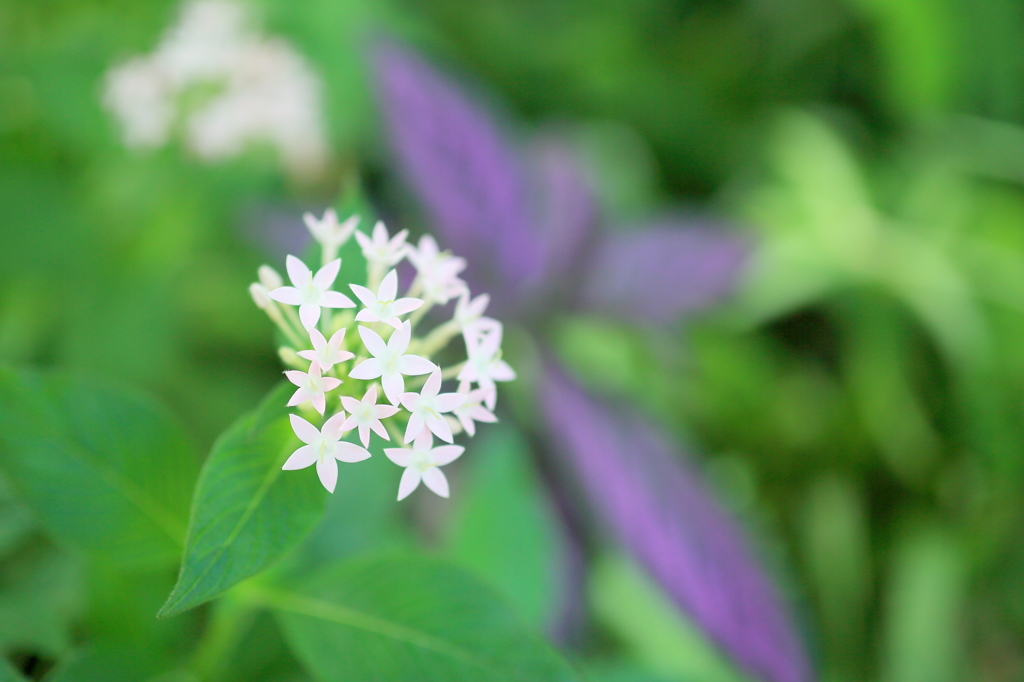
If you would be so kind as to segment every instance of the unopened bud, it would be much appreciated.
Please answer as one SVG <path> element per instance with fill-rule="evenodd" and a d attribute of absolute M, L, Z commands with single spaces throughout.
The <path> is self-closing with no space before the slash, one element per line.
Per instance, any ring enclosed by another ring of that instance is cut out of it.
<path fill-rule="evenodd" d="M 278 353 L 283 363 L 287 366 L 297 369 L 305 369 L 308 363 L 299 356 L 295 350 L 287 346 L 279 348 Z"/>
<path fill-rule="evenodd" d="M 256 305 L 261 309 L 266 310 L 272 306 L 272 301 L 269 296 L 267 288 L 263 285 L 259 283 L 252 283 L 249 288 L 249 291 Z"/>
<path fill-rule="evenodd" d="M 271 267 L 267 265 L 261 265 L 258 270 L 258 274 L 260 282 L 266 289 L 267 291 L 271 291 L 282 286 L 283 281 L 280 275 Z"/>

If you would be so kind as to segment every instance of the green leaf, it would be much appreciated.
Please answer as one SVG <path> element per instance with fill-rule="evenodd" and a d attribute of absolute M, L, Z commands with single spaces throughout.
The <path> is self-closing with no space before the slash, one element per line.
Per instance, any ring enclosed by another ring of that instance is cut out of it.
<path fill-rule="evenodd" d="M 295 590 L 265 589 L 253 596 L 275 610 L 292 649 L 318 679 L 329 682 L 355 680 L 370 682 L 440 681 L 539 682 L 579 679 L 567 663 L 527 627 L 489 590 L 464 571 L 436 560 L 417 557 L 367 558 L 339 564 L 300 584 Z"/>
<path fill-rule="evenodd" d="M 179 426 L 164 409 L 147 397 L 123 389 L 110 387 L 88 378 L 59 375 L 43 376 L 0 368 L 0 467 L 51 534 L 94 554 L 103 560 L 126 567 L 148 567 L 172 561 L 179 555 L 184 535 L 187 503 L 197 467 L 195 459 Z"/>
<path fill-rule="evenodd" d="M 459 564 L 471 569 L 489 584 L 497 589 L 530 625 L 541 629 L 548 621 L 551 609 L 557 602 L 557 580 L 561 568 L 557 563 L 555 520 L 540 490 L 530 459 L 528 446 L 516 430 L 498 425 L 473 441 L 474 454 L 467 473 L 468 489 L 460 499 L 450 543 L 450 554 Z"/>
<path fill-rule="evenodd" d="M 10 664 L 4 658 L 0 657 L 0 682 L 27 682 L 27 678 L 24 677 Z"/>
<path fill-rule="evenodd" d="M 255 575 L 297 545 L 312 529 L 321 515 L 328 496 L 312 471 L 283 472 L 281 467 L 290 454 L 301 444 L 294 435 L 288 420 L 286 403 L 293 387 L 283 384 L 270 392 L 258 408 L 240 419 L 218 439 L 200 474 L 192 509 L 182 568 L 177 584 L 158 615 L 162 617 L 172 615 L 206 602 L 246 578 Z"/>

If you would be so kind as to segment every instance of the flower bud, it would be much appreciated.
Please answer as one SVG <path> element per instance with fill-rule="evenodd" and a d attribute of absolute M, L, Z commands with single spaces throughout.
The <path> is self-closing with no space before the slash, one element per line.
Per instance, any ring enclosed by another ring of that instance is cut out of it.
<path fill-rule="evenodd" d="M 284 346 L 278 349 L 279 356 L 285 365 L 291 367 L 303 369 L 308 365 L 307 361 L 302 359 L 292 347 Z"/>
<path fill-rule="evenodd" d="M 249 291 L 256 305 L 261 309 L 266 310 L 272 306 L 272 301 L 269 297 L 268 291 L 266 287 L 259 283 L 252 283 L 249 288 Z"/>
<path fill-rule="evenodd" d="M 271 291 L 282 286 L 283 281 L 280 275 L 271 267 L 267 265 L 261 265 L 258 270 L 258 274 L 260 282 L 266 289 L 267 291 Z"/>

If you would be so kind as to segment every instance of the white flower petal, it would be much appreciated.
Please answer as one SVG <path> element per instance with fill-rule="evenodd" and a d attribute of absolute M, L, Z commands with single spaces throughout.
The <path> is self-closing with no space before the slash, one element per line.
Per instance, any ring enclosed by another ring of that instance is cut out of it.
<path fill-rule="evenodd" d="M 325 291 L 330 288 L 336 278 L 340 268 L 341 260 L 337 258 L 320 268 L 313 278 L 313 282 L 316 287 Z"/>
<path fill-rule="evenodd" d="M 424 419 L 419 413 L 412 413 L 409 418 L 406 431 L 404 436 L 404 440 L 407 444 L 413 442 L 414 438 L 420 434 L 424 426 Z"/>
<path fill-rule="evenodd" d="M 369 427 L 371 429 L 380 437 L 385 440 L 390 441 L 390 436 L 385 428 L 379 419 L 370 422 Z"/>
<path fill-rule="evenodd" d="M 305 468 L 315 463 L 317 458 L 315 450 L 311 445 L 305 445 L 295 450 L 282 467 L 283 470 L 296 470 Z"/>
<path fill-rule="evenodd" d="M 271 299 L 293 306 L 301 304 L 301 298 L 297 289 L 291 286 L 283 286 L 270 291 L 268 295 Z"/>
<path fill-rule="evenodd" d="M 335 457 L 339 460 L 348 463 L 353 463 L 365 460 L 371 456 L 369 452 L 363 447 L 348 442 L 342 441 L 337 444 L 338 446 L 335 452 Z"/>
<path fill-rule="evenodd" d="M 344 412 L 338 412 L 326 421 L 321 428 L 321 433 L 323 437 L 335 440 L 339 440 L 344 430 L 343 426 L 346 420 L 346 416 Z"/>
<path fill-rule="evenodd" d="M 434 448 L 431 453 L 435 465 L 440 466 L 449 464 L 460 456 L 465 450 L 464 446 L 454 445 L 447 445 Z"/>
<path fill-rule="evenodd" d="M 375 357 L 379 357 L 383 355 L 387 352 L 388 346 L 378 334 L 365 326 L 360 325 L 358 328 L 360 336 L 364 345 L 371 354 Z"/>
<path fill-rule="evenodd" d="M 396 330 L 389 339 L 387 345 L 388 349 L 393 352 L 396 356 L 400 356 L 404 354 L 408 347 L 411 337 L 411 325 L 407 320 L 401 328 Z"/>
<path fill-rule="evenodd" d="M 310 398 L 311 394 L 306 388 L 300 387 L 293 394 L 287 403 L 286 406 L 290 407 L 302 404 Z"/>
<path fill-rule="evenodd" d="M 338 470 L 337 460 L 333 457 L 317 458 L 317 471 L 320 481 L 329 492 L 333 493 L 337 482 Z"/>
<path fill-rule="evenodd" d="M 457 393 L 447 393 L 438 395 L 436 399 L 436 406 L 439 413 L 449 412 L 461 406 L 466 402 L 467 396 Z"/>
<path fill-rule="evenodd" d="M 289 415 L 291 425 L 297 437 L 305 444 L 310 445 L 316 442 L 321 436 L 321 432 L 311 423 L 295 414 Z"/>
<path fill-rule="evenodd" d="M 448 482 L 443 472 L 438 467 L 431 467 L 422 472 L 422 479 L 425 485 L 431 490 L 438 495 L 445 498 L 449 497 L 449 489 Z"/>
<path fill-rule="evenodd" d="M 438 395 L 442 381 L 440 368 L 436 365 L 431 372 L 422 389 L 421 394 L 426 397 L 433 397 Z"/>
<path fill-rule="evenodd" d="M 385 301 L 394 301 L 397 295 L 397 289 L 398 283 L 396 270 L 392 269 L 384 277 L 378 289 L 376 300 Z"/>
<path fill-rule="evenodd" d="M 311 273 L 310 269 L 299 259 L 289 254 L 286 258 L 286 269 L 292 283 L 297 290 L 301 290 L 309 284 Z"/>
<path fill-rule="evenodd" d="M 453 443 L 453 435 L 447 421 L 440 417 L 424 420 L 430 431 L 446 442 Z M 410 427 L 412 423 L 412 420 L 416 415 L 410 418 Z"/>
<path fill-rule="evenodd" d="M 401 479 L 397 498 L 399 501 L 409 496 L 419 485 L 421 478 L 420 473 L 413 468 L 410 467 L 405 469 Z"/>
<path fill-rule="evenodd" d="M 349 377 L 362 380 L 369 380 L 377 378 L 382 375 L 380 364 L 375 358 L 370 358 L 356 365 L 349 373 Z"/>
<path fill-rule="evenodd" d="M 319 414 L 324 415 L 326 407 L 326 400 L 323 392 L 312 395 L 310 398 L 310 402 Z"/>
<path fill-rule="evenodd" d="M 373 306 L 377 301 L 377 296 L 374 295 L 372 291 L 365 287 L 355 284 L 349 284 L 350 288 L 363 305 L 367 307 Z"/>
<path fill-rule="evenodd" d="M 397 406 L 400 398 L 404 390 L 404 380 L 401 374 L 396 373 L 391 375 L 381 375 L 381 383 L 388 401 Z"/>
<path fill-rule="evenodd" d="M 321 311 L 320 306 L 308 303 L 305 303 L 300 306 L 299 313 L 300 319 L 302 324 L 307 331 L 312 329 L 317 323 L 320 317 Z"/>
<path fill-rule="evenodd" d="M 400 374 L 411 376 L 417 376 L 430 373 L 437 367 L 432 362 L 422 357 L 414 355 L 402 355 L 396 364 L 396 368 Z"/>
<path fill-rule="evenodd" d="M 411 461 L 412 451 L 406 448 L 385 448 L 384 451 L 387 458 L 397 465 L 403 467 L 408 467 Z"/>
<path fill-rule="evenodd" d="M 396 300 L 392 306 L 392 312 L 396 315 L 404 315 L 420 308 L 424 303 L 423 299 L 413 298 L 403 298 Z"/>
<path fill-rule="evenodd" d="M 324 307 L 333 308 L 353 308 L 357 306 L 353 301 L 343 294 L 335 291 L 326 291 L 321 295 L 320 305 Z"/>

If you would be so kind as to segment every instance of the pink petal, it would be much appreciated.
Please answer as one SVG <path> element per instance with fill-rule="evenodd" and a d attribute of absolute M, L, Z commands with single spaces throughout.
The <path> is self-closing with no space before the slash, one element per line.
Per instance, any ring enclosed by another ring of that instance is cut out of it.
<path fill-rule="evenodd" d="M 404 380 L 401 374 L 396 373 L 391 375 L 381 376 L 381 383 L 388 401 L 397 406 L 399 400 L 404 390 Z"/>
<path fill-rule="evenodd" d="M 425 420 L 427 427 L 436 435 L 441 439 L 449 443 L 453 443 L 453 435 L 447 421 L 442 418 L 431 418 Z M 410 427 L 412 423 L 412 418 L 410 418 Z"/>
<path fill-rule="evenodd" d="M 350 288 L 356 296 L 363 304 L 364 306 L 369 307 L 373 306 L 378 300 L 371 290 L 360 285 L 354 284 L 349 284 Z"/>
<path fill-rule="evenodd" d="M 431 467 L 422 472 L 422 479 L 425 485 L 431 490 L 438 495 L 445 498 L 449 497 L 449 488 L 447 480 L 443 472 L 438 467 Z"/>
<path fill-rule="evenodd" d="M 369 447 L 370 429 L 369 425 L 365 424 L 359 424 L 359 433 L 360 439 L 364 447 Z"/>
<path fill-rule="evenodd" d="M 360 336 L 364 345 L 371 354 L 375 357 L 379 357 L 385 354 L 388 347 L 380 336 L 375 332 L 364 326 L 360 325 L 358 328 Z"/>
<path fill-rule="evenodd" d="M 400 331 L 403 324 L 401 320 L 397 317 L 390 317 L 385 319 L 379 320 Z"/>
<path fill-rule="evenodd" d="M 437 411 L 441 413 L 449 412 L 466 403 L 467 395 L 456 393 L 447 393 L 436 396 Z"/>
<path fill-rule="evenodd" d="M 396 368 L 400 374 L 411 376 L 416 376 L 430 373 L 437 367 L 433 363 L 426 359 L 419 356 L 411 355 L 402 355 L 397 361 Z"/>
<path fill-rule="evenodd" d="M 392 268 L 383 279 L 379 287 L 378 292 L 377 300 L 386 301 L 394 301 L 397 295 L 397 272 Z"/>
<path fill-rule="evenodd" d="M 355 303 L 342 293 L 334 291 L 326 291 L 321 295 L 320 305 L 331 308 L 352 308 L 356 307 Z"/>
<path fill-rule="evenodd" d="M 319 320 L 321 312 L 320 307 L 321 306 L 307 303 L 301 305 L 299 311 L 300 320 L 306 330 L 311 330 Z"/>
<path fill-rule="evenodd" d="M 333 493 L 337 482 L 338 471 L 337 460 L 332 457 L 324 457 L 317 460 L 317 471 L 320 481 L 328 492 Z"/>
<path fill-rule="evenodd" d="M 289 400 L 286 406 L 291 407 L 304 403 L 311 395 L 307 389 L 299 387 Z"/>
<path fill-rule="evenodd" d="M 516 375 L 513 369 L 504 361 L 498 361 L 491 369 L 491 378 L 497 381 L 511 381 L 515 379 Z"/>
<path fill-rule="evenodd" d="M 357 419 L 354 415 L 349 415 L 342 426 L 341 431 L 343 433 L 348 431 L 359 426 Z"/>
<path fill-rule="evenodd" d="M 440 368 L 435 365 L 421 392 L 422 395 L 428 397 L 433 397 L 438 395 L 442 381 Z"/>
<path fill-rule="evenodd" d="M 290 286 L 283 286 L 270 291 L 268 295 L 274 300 L 290 305 L 301 305 L 301 300 L 298 290 L 294 287 Z"/>
<path fill-rule="evenodd" d="M 374 409 L 375 416 L 378 420 L 387 418 L 392 416 L 398 412 L 399 408 L 389 405 L 377 405 Z"/>
<path fill-rule="evenodd" d="M 316 427 L 306 420 L 294 414 L 289 415 L 292 428 L 298 438 L 304 443 L 308 445 L 313 443 L 321 437 L 321 432 Z"/>
<path fill-rule="evenodd" d="M 314 448 L 309 445 L 305 445 L 295 450 L 282 467 L 283 470 L 296 470 L 305 468 L 315 463 L 317 458 Z"/>
<path fill-rule="evenodd" d="M 412 451 L 405 448 L 385 448 L 384 451 L 389 460 L 401 467 L 408 467 L 412 456 Z"/>
<path fill-rule="evenodd" d="M 464 446 L 454 445 L 447 445 L 438 447 L 433 449 L 431 454 L 434 462 L 437 466 L 447 465 L 459 457 L 465 450 Z"/>
<path fill-rule="evenodd" d="M 400 399 L 401 405 L 411 412 L 415 409 L 415 406 L 419 398 L 419 394 L 414 392 L 406 392 L 401 395 Z"/>
<path fill-rule="evenodd" d="M 350 396 L 342 396 L 341 401 L 344 409 L 350 413 L 354 413 L 358 409 L 361 407 L 361 402 L 355 398 Z"/>
<path fill-rule="evenodd" d="M 380 363 L 374 358 L 370 358 L 360 363 L 349 372 L 349 377 L 362 380 L 369 380 L 377 378 L 381 376 L 381 372 Z"/>
<path fill-rule="evenodd" d="M 334 440 L 340 439 L 344 429 L 344 425 L 346 418 L 345 412 L 338 412 L 326 421 L 321 428 L 321 434 L 325 437 Z"/>
<path fill-rule="evenodd" d="M 369 427 L 379 436 L 385 440 L 390 441 L 390 437 L 386 429 L 383 425 L 379 420 L 375 420 L 370 423 Z"/>
<path fill-rule="evenodd" d="M 318 359 L 317 351 L 313 350 L 304 350 L 296 353 L 301 357 L 310 361 L 314 361 Z"/>
<path fill-rule="evenodd" d="M 418 413 L 411 413 L 404 438 L 404 439 L 407 444 L 412 442 L 415 437 L 423 430 L 424 424 L 423 418 Z"/>
<path fill-rule="evenodd" d="M 397 355 L 402 355 L 408 347 L 411 337 L 411 325 L 407 320 L 400 329 L 396 330 L 389 339 L 387 346 L 391 350 Z"/>
<path fill-rule="evenodd" d="M 358 312 L 355 319 L 360 322 L 377 322 L 378 320 L 377 316 L 372 310 L 368 308 L 364 308 Z"/>
<path fill-rule="evenodd" d="M 289 254 L 286 258 L 286 269 L 292 283 L 296 289 L 302 289 L 308 285 L 311 273 L 308 267 L 299 259 Z"/>
<path fill-rule="evenodd" d="M 325 395 L 323 393 L 319 393 L 311 396 L 310 401 L 314 408 L 322 415 L 325 413 L 326 405 Z"/>
<path fill-rule="evenodd" d="M 310 330 L 310 339 L 312 343 L 313 349 L 319 353 L 321 353 L 327 348 L 327 342 L 322 333 L 315 328 Z"/>
<path fill-rule="evenodd" d="M 419 485 L 421 478 L 419 473 L 414 468 L 406 468 L 401 478 L 398 496 L 399 501 L 405 498 L 413 492 Z"/>
<path fill-rule="evenodd" d="M 371 456 L 369 452 L 364 448 L 349 442 L 342 441 L 338 443 L 335 453 L 335 457 L 339 460 L 348 463 L 353 463 L 365 460 Z"/>
<path fill-rule="evenodd" d="M 313 282 L 316 287 L 322 290 L 327 290 L 333 283 L 339 271 L 341 263 L 341 259 L 336 259 L 320 268 L 313 278 Z"/>
<path fill-rule="evenodd" d="M 477 405 L 468 412 L 468 416 L 477 421 L 481 422 L 494 423 L 498 421 L 497 417 L 482 406 Z"/>
<path fill-rule="evenodd" d="M 464 413 L 461 413 L 457 415 L 460 422 L 464 430 L 471 436 L 475 436 L 475 425 L 473 419 L 468 415 Z"/>
<path fill-rule="evenodd" d="M 304 386 L 308 378 L 308 373 L 296 370 L 288 370 L 284 372 L 287 379 L 296 386 Z"/>
<path fill-rule="evenodd" d="M 423 300 L 415 298 L 402 298 L 395 301 L 392 307 L 393 312 L 397 315 L 403 315 L 413 311 L 419 308 L 424 304 Z"/>
<path fill-rule="evenodd" d="M 332 377 L 324 377 L 322 380 L 322 385 L 326 393 L 335 389 L 341 385 L 342 381 L 336 378 Z"/>

